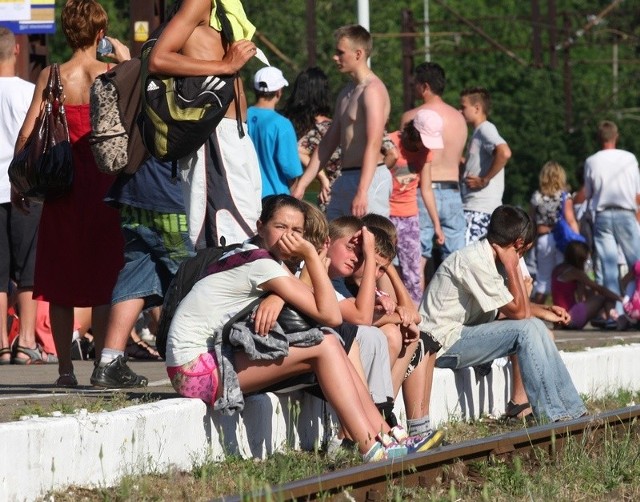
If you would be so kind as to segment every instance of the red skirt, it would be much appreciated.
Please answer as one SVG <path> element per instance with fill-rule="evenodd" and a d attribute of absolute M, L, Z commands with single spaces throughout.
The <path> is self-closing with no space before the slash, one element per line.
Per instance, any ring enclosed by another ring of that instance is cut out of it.
<path fill-rule="evenodd" d="M 99 172 L 88 142 L 90 130 L 89 109 L 88 105 L 66 105 L 66 109 L 73 152 L 74 172 L 73 187 L 69 194 L 57 199 L 45 201 L 39 227 L 35 271 L 34 298 L 67 307 L 85 307 L 110 304 L 112 291 L 123 263 L 123 244 L 118 211 L 104 203 L 103 199 L 115 178 Z"/>

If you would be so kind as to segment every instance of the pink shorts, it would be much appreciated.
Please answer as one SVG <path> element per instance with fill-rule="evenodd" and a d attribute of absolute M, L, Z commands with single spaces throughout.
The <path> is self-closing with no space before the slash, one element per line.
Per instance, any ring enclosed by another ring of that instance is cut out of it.
<path fill-rule="evenodd" d="M 216 399 L 216 395 L 218 390 L 218 366 L 214 353 L 204 353 L 192 361 L 182 366 L 167 367 L 167 373 L 175 390 L 183 397 L 196 398 L 202 399 L 207 404 L 213 405 Z"/>
<path fill-rule="evenodd" d="M 569 313 L 571 317 L 571 320 L 567 327 L 571 329 L 582 329 L 586 324 L 588 320 L 587 317 L 587 307 L 585 302 L 580 302 L 575 304 L 570 308 Z"/>

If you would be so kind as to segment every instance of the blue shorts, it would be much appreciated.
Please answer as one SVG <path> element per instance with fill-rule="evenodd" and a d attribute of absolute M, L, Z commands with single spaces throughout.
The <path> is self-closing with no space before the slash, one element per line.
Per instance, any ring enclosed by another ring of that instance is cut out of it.
<path fill-rule="evenodd" d="M 112 305 L 129 299 L 145 299 L 145 308 L 161 305 L 166 291 L 181 262 L 193 254 L 193 247 L 189 238 L 186 215 L 182 214 L 164 213 L 123 205 L 120 207 L 121 227 L 125 242 L 124 252 L 125 264 L 119 274 L 112 296 Z"/>
<path fill-rule="evenodd" d="M 448 255 L 465 246 L 465 241 L 466 221 L 464 215 L 462 201 L 459 189 L 445 189 L 433 188 L 433 191 L 440 222 L 445 238 L 445 242 L 442 247 L 442 259 L 445 259 Z M 417 197 L 419 210 L 420 232 L 421 248 L 422 256 L 428 259 L 432 257 L 434 230 L 433 225 L 424 205 L 420 191 L 418 191 Z"/>
<path fill-rule="evenodd" d="M 327 218 L 331 220 L 344 215 L 351 215 L 351 205 L 360 181 L 361 172 L 360 168 L 347 169 L 343 169 L 340 177 L 336 180 L 331 189 L 331 199 L 327 208 Z M 370 186 L 368 192 L 368 203 L 367 212 L 377 214 L 388 217 L 390 212 L 389 200 L 392 190 L 392 177 L 390 172 L 386 165 L 382 164 L 377 166 Z"/>

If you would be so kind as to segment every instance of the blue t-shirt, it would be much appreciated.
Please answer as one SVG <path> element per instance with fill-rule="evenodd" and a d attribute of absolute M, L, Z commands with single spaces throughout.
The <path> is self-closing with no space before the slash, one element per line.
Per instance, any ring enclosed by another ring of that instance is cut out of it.
<path fill-rule="evenodd" d="M 352 298 L 356 297 L 358 292 L 358 286 L 351 282 L 347 282 L 345 278 L 341 277 L 331 279 L 334 290 L 341 294 L 345 299 Z"/>
<path fill-rule="evenodd" d="M 273 110 L 253 106 L 248 109 L 247 116 L 247 123 L 248 131 L 257 153 L 262 179 L 262 197 L 278 194 L 290 194 L 289 182 L 302 175 L 303 170 L 298 154 L 296 135 L 292 123 L 285 117 Z"/>
<path fill-rule="evenodd" d="M 185 210 L 180 178 L 172 179 L 172 164 L 160 161 L 150 156 L 133 175 L 123 173 L 118 176 L 105 198 L 105 202 L 116 207 L 122 204 L 144 209 L 165 213 L 178 214 L 184 214 Z"/>

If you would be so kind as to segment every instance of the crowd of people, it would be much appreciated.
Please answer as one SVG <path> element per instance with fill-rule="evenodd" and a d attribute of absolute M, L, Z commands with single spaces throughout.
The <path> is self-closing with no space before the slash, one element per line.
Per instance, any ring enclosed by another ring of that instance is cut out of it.
<path fill-rule="evenodd" d="M 445 69 L 435 63 L 421 63 L 414 72 L 416 90 L 423 103 L 403 114 L 398 129 L 388 132 L 391 101 L 383 80 L 368 67 L 373 38 L 363 26 L 349 25 L 335 31 L 335 68 L 351 79 L 338 94 L 332 114 L 326 73 L 313 67 L 298 74 L 287 98 L 288 82 L 280 70 L 269 65 L 254 73 L 255 104 L 248 108 L 241 77 L 236 77 L 235 100 L 204 146 L 178 162 L 178 181 L 172 180 L 172 165 L 149 157 L 134 174 L 115 177 L 99 173 L 90 148 L 89 91 L 95 77 L 131 57 L 127 48 L 113 37 L 109 64 L 96 57 L 97 44 L 107 36 L 108 18 L 96 0 L 68 0 L 62 10 L 62 28 L 73 54 L 60 68 L 73 153 L 74 179 L 70 194 L 38 204 L 11 188 L 6 172 L 14 152 L 23 148 L 37 120 L 50 68 L 44 68 L 35 86 L 15 76 L 18 47 L 12 32 L 0 27 L 0 249 L 0 316 L 3 320 L 13 302 L 21 324 L 11 347 L 6 323 L 0 323 L 0 364 L 58 363 L 57 387 L 77 387 L 72 360 L 72 334 L 79 328 L 77 309 L 90 310 L 95 362 L 91 385 L 124 389 L 148 384 L 126 364 L 133 335 L 137 355 L 158 357 L 136 334 L 136 323 L 143 312 L 156 312 L 180 264 L 201 248 L 239 243 L 199 279 L 178 306 L 167 333 L 166 366 L 172 385 L 181 396 L 197 398 L 228 414 L 243 408 L 243 394 L 282 387 L 301 375 L 315 375 L 304 384 L 331 404 L 342 425 L 331 445 L 354 444 L 367 462 L 434 448 L 444 439 L 428 418 L 434 368 L 485 368 L 496 358 L 509 357 L 513 366 L 513 392 L 504 417 L 562 421 L 587 413 L 557 350 L 549 326 L 581 328 L 591 320 L 624 328 L 636 323 L 640 309 L 634 290 L 640 257 L 640 176 L 635 155 L 616 148 L 617 125 L 604 120 L 597 129 L 602 149 L 585 161 L 583 188 L 571 194 L 563 167 L 551 160 L 541 168 L 539 190 L 532 195 L 530 213 L 502 202 L 512 151 L 489 118 L 491 94 L 481 86 L 462 89 L 457 107 L 443 101 Z M 207 0 L 177 2 L 149 58 L 150 72 L 181 77 L 237 73 L 258 51 L 251 38 L 255 30 L 238 2 L 223 2 L 236 40 L 224 40 L 215 7 Z M 577 238 L 561 250 L 554 236 L 560 215 L 579 237 L 581 228 L 592 229 L 592 240 Z M 36 311 L 46 301 L 54 347 L 36 339 Z M 401 388 L 407 416 L 405 428 L 393 414 L 393 405 Z M 317 205 L 301 200 L 316 178 L 320 186 Z M 253 313 L 225 328 L 232 316 L 258 301 Z M 584 266 L 592 262 L 595 278 Z"/>

